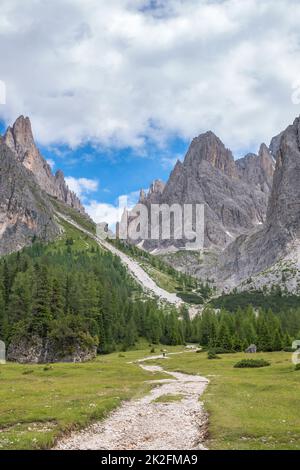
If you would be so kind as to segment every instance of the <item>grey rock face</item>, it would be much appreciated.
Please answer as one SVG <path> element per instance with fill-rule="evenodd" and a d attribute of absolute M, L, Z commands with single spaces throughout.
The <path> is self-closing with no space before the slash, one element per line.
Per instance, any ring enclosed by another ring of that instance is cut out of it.
<path fill-rule="evenodd" d="M 33 336 L 30 338 L 21 338 L 13 340 L 11 344 L 9 345 L 7 353 L 7 358 L 9 361 L 21 363 L 44 363 L 67 362 L 83 362 L 91 360 L 96 357 L 97 349 L 96 347 L 84 348 L 78 344 L 73 345 L 72 349 L 70 346 L 66 352 L 60 348 L 52 341 L 48 339 L 44 339 L 38 336 Z"/>
<path fill-rule="evenodd" d="M 162 181 L 157 179 L 153 181 L 151 185 L 147 194 L 146 195 L 144 190 L 141 190 L 140 194 L 139 203 L 149 204 L 159 204 L 161 199 L 161 198 L 165 185 Z"/>
<path fill-rule="evenodd" d="M 43 190 L 50 195 L 56 198 L 82 213 L 86 213 L 78 198 L 68 187 L 65 182 L 63 173 L 60 171 L 53 175 L 50 167 L 39 151 L 35 144 L 32 132 L 31 125 L 29 118 L 27 117 L 20 116 L 16 121 L 13 126 L 8 128 L 3 138 L 4 143 L 14 152 L 20 162 L 22 162 L 25 167 L 33 173 L 38 183 Z"/>
<path fill-rule="evenodd" d="M 273 160 L 266 146 L 262 146 L 259 155 L 247 158 L 236 164 L 231 153 L 218 138 L 211 131 L 201 135 L 193 140 L 183 162 L 177 162 L 165 186 L 160 185 L 156 191 L 150 190 L 148 195 L 142 194 L 141 198 L 146 204 L 157 203 L 171 205 L 175 203 L 184 204 L 204 203 L 205 207 L 205 247 L 222 249 L 231 243 L 237 236 L 247 233 L 264 222 L 273 172 Z M 169 242 L 163 241 L 157 243 L 152 241 L 144 243 L 143 248 L 150 249 L 165 246 Z M 182 242 L 170 242 L 175 246 L 180 247 L 185 245 L 184 239 Z"/>
<path fill-rule="evenodd" d="M 270 192 L 272 185 L 275 166 L 275 162 L 269 150 L 265 144 L 261 144 L 258 156 L 255 154 L 249 154 L 242 158 L 236 161 L 236 165 L 239 176 L 241 179 L 250 185 L 255 185 L 263 192 L 267 194 Z"/>
<path fill-rule="evenodd" d="M 32 239 L 36 237 L 45 241 L 55 238 L 61 230 L 55 220 L 53 208 L 47 196 L 40 188 L 33 174 L 23 165 L 18 161 L 15 154 L 2 142 L 0 142 L 0 254 L 6 254 L 17 250 L 31 243 Z"/>
<path fill-rule="evenodd" d="M 280 143 L 277 153 L 276 165 L 266 219 L 265 223 L 261 230 L 239 237 L 223 251 L 214 266 L 205 263 L 197 272 L 200 277 L 210 274 L 215 278 L 220 285 L 231 287 L 237 285 L 242 281 L 268 268 L 281 259 L 289 255 L 289 250 L 300 240 L 300 119 L 298 118 L 281 135 Z"/>

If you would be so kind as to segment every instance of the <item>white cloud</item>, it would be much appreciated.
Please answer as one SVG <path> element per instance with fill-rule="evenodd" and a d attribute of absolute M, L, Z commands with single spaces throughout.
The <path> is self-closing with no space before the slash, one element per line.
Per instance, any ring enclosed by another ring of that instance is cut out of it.
<path fill-rule="evenodd" d="M 110 228 L 114 228 L 117 221 L 120 220 L 120 212 L 118 207 L 111 204 L 103 203 L 93 200 L 86 204 L 85 205 L 86 211 L 90 216 L 96 223 L 104 222 L 108 223 Z"/>
<path fill-rule="evenodd" d="M 108 223 L 109 227 L 114 230 L 116 222 L 120 221 L 124 208 L 131 210 L 138 201 L 140 191 L 134 191 L 126 195 L 120 195 L 116 204 L 111 204 L 100 202 L 93 200 L 90 201 L 85 204 L 85 208 L 87 212 L 96 223 L 104 222 Z"/>
<path fill-rule="evenodd" d="M 149 10 L 150 0 L 52 0 L 48 2 L 41 0 L 1 0 L 0 41 L 1 68 L 0 77 L 6 84 L 6 105 L 0 107 L 0 116 L 11 123 L 20 113 L 30 115 L 39 141 L 45 145 L 60 143 L 76 146 L 88 140 L 103 145 L 141 147 L 147 138 L 163 144 L 169 136 L 178 135 L 188 139 L 207 129 L 212 129 L 231 147 L 249 146 L 268 139 L 283 128 L 300 112 L 300 108 L 292 103 L 292 85 L 300 76 L 300 2 L 296 0 L 197 0 L 169 0 L 152 2 L 157 8 Z"/>
<path fill-rule="evenodd" d="M 52 159 L 47 159 L 47 162 L 51 169 L 52 170 L 54 169 L 55 165 L 55 161 Z"/>
<path fill-rule="evenodd" d="M 89 194 L 98 190 L 99 182 L 96 180 L 85 178 L 75 178 L 71 176 L 67 176 L 69 177 L 65 177 L 66 182 L 69 188 L 74 192 L 75 192 L 78 197 L 83 199 Z"/>

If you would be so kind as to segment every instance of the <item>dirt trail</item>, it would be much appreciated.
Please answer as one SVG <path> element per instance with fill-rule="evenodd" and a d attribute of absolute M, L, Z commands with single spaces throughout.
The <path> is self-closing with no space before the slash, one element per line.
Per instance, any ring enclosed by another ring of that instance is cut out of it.
<path fill-rule="evenodd" d="M 107 250 L 118 256 L 129 271 L 141 286 L 147 291 L 151 292 L 161 299 L 177 306 L 182 305 L 183 301 L 174 293 L 170 293 L 163 289 L 159 287 L 137 262 L 132 259 L 120 250 L 115 247 L 109 243 L 99 238 L 83 228 L 68 217 L 58 212 L 58 216 L 66 221 L 84 233 L 85 233 L 95 240 L 98 244 Z"/>
<path fill-rule="evenodd" d="M 198 397 L 203 393 L 208 383 L 207 378 L 175 372 L 167 372 L 161 366 L 147 365 L 143 362 L 163 356 L 153 356 L 137 361 L 139 366 L 150 372 L 166 372 L 170 378 L 161 380 L 150 381 L 157 384 L 148 395 L 142 398 L 125 402 L 105 420 L 94 424 L 83 430 L 61 440 L 55 448 L 61 450 L 75 449 L 86 450 L 129 450 L 133 449 L 152 450 L 205 450 L 203 442 L 205 437 L 207 418 L 202 405 Z M 157 402 L 156 400 L 165 395 L 183 395 L 180 400 L 169 402 Z"/>

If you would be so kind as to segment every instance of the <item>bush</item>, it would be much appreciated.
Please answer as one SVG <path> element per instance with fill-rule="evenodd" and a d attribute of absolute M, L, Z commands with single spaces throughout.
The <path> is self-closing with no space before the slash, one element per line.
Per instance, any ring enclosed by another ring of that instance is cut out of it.
<path fill-rule="evenodd" d="M 227 354 L 236 353 L 236 351 L 231 349 L 225 349 L 220 347 L 216 347 L 215 350 L 217 354 Z"/>
<path fill-rule="evenodd" d="M 296 363 L 295 370 L 296 371 L 300 371 L 300 363 L 298 363 L 297 365 Z"/>
<path fill-rule="evenodd" d="M 283 350 L 284 352 L 288 352 L 292 353 L 296 351 L 297 350 L 291 347 L 285 347 Z"/>
<path fill-rule="evenodd" d="M 207 354 L 207 358 L 210 359 L 220 359 L 220 358 L 217 354 L 215 350 L 209 350 Z"/>
<path fill-rule="evenodd" d="M 235 368 L 258 368 L 263 367 L 270 366 L 270 364 L 269 362 L 264 360 L 265 359 L 243 359 L 234 365 Z"/>
<path fill-rule="evenodd" d="M 150 353 L 155 353 L 156 351 L 154 347 L 152 347 L 150 351 Z"/>
<path fill-rule="evenodd" d="M 193 304 L 203 304 L 203 298 L 198 295 L 191 292 L 177 292 L 177 296 L 179 297 L 185 302 Z"/>

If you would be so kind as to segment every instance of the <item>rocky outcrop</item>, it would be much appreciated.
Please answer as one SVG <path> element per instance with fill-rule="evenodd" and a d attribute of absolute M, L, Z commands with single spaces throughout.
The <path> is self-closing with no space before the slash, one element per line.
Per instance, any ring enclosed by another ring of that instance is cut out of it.
<path fill-rule="evenodd" d="M 198 267 L 197 274 L 200 277 L 210 276 L 215 278 L 219 286 L 230 288 L 236 286 L 242 281 L 266 270 L 281 260 L 285 264 L 289 259 L 293 262 L 294 270 L 296 265 L 300 268 L 300 252 L 299 248 L 300 232 L 300 117 L 281 134 L 280 142 L 276 156 L 276 166 L 273 180 L 273 184 L 268 206 L 265 224 L 260 230 L 238 238 L 224 250 L 214 264 L 204 262 L 202 267 Z M 260 275 L 260 285 L 264 284 Z"/>
<path fill-rule="evenodd" d="M 40 187 L 48 194 L 67 204 L 80 212 L 86 213 L 78 197 L 70 190 L 66 184 L 63 173 L 60 171 L 53 175 L 50 167 L 39 151 L 34 141 L 30 120 L 26 117 L 20 116 L 16 121 L 13 126 L 8 128 L 3 138 L 4 143 L 8 146 L 22 164 L 33 173 Z"/>
<path fill-rule="evenodd" d="M 258 156 L 246 158 L 236 164 L 231 151 L 226 148 L 219 138 L 211 132 L 207 132 L 193 139 L 183 162 L 177 162 L 165 186 L 156 184 L 147 194 L 141 193 L 140 202 L 166 204 L 170 206 L 175 203 L 182 204 L 190 204 L 203 203 L 205 207 L 205 238 L 204 242 L 206 248 L 222 249 L 228 245 L 241 234 L 246 234 L 265 221 L 267 205 L 273 172 L 273 160 L 266 146 L 262 145 Z M 169 245 L 179 248 L 185 248 L 185 240 L 167 241 L 151 241 L 143 242 L 144 249 L 164 248 Z"/>
<path fill-rule="evenodd" d="M 248 154 L 243 158 L 236 161 L 236 165 L 239 177 L 251 186 L 256 185 L 263 193 L 269 194 L 272 187 L 273 177 L 275 166 L 275 162 L 268 148 L 265 144 L 261 144 L 260 149 L 258 155 L 252 153 Z"/>
<path fill-rule="evenodd" d="M 144 190 L 140 191 L 139 203 L 149 204 L 159 204 L 161 200 L 161 196 L 162 196 L 165 185 L 161 180 L 157 179 L 158 180 L 154 180 L 150 186 L 149 190 L 146 195 Z"/>
<path fill-rule="evenodd" d="M 96 346 L 84 347 L 78 343 L 73 345 L 72 348 L 66 348 L 65 350 L 58 347 L 54 340 L 44 339 L 38 336 L 32 336 L 29 338 L 25 337 L 13 340 L 9 346 L 7 352 L 7 360 L 20 363 L 44 363 L 67 362 L 83 362 L 91 360 L 96 357 L 97 350 Z"/>
<path fill-rule="evenodd" d="M 23 165 L 18 161 L 15 154 L 2 142 L 0 142 L 0 255 L 16 251 L 24 246 L 29 244 L 36 238 L 45 241 L 55 238 L 60 232 L 59 226 L 55 220 L 53 207 L 47 196 L 40 188 L 33 174 Z"/>

